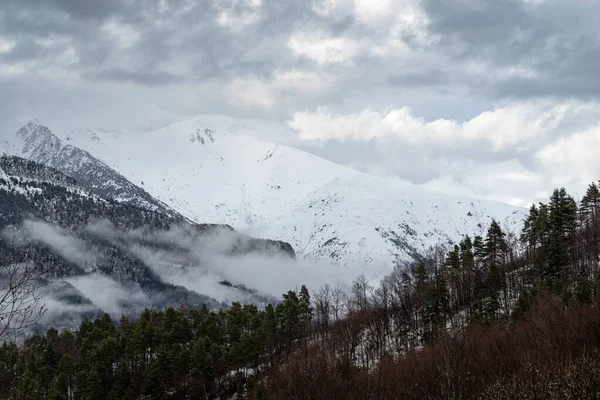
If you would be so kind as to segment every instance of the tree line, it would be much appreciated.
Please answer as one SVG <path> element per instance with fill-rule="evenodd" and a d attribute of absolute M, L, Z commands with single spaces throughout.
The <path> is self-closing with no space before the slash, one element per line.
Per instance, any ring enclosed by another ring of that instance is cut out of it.
<path fill-rule="evenodd" d="M 0 398 L 25 399 L 125 399 L 142 398 L 153 399 L 176 398 L 208 399 L 236 395 L 242 398 L 248 389 L 270 369 L 291 353 L 300 339 L 306 337 L 311 319 L 310 294 L 304 285 L 299 291 L 289 291 L 277 305 L 267 305 L 263 310 L 252 304 L 233 303 L 227 310 L 209 311 L 205 306 L 199 309 L 187 309 L 145 310 L 137 320 L 123 316 L 117 324 L 107 313 L 94 321 L 85 320 L 77 331 L 49 329 L 45 335 L 36 334 L 26 339 L 21 346 L 6 341 L 0 348 Z"/>
<path fill-rule="evenodd" d="M 45 335 L 33 335 L 21 346 L 6 342 L 0 349 L 0 398 L 31 399 L 102 399 L 106 398 L 203 399 L 232 397 L 258 399 L 544 398 L 592 398 L 600 389 L 600 298 L 597 293 L 600 231 L 600 189 L 593 182 L 579 204 L 563 188 L 554 191 L 548 202 L 531 206 L 520 233 L 506 232 L 498 221 L 492 221 L 485 235 L 466 236 L 449 248 L 435 246 L 413 265 L 397 267 L 376 286 L 360 275 L 348 289 L 326 285 L 310 294 L 306 287 L 284 294 L 280 302 L 262 307 L 234 303 L 227 310 L 187 309 L 145 310 L 139 318 L 122 317 L 118 324 L 108 314 L 94 321 L 84 321 L 77 332 L 49 330 Z"/>

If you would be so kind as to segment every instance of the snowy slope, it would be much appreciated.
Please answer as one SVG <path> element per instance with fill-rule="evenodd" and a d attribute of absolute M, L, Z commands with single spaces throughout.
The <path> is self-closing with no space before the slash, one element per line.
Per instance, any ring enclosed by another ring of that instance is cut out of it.
<path fill-rule="evenodd" d="M 17 131 L 16 135 L 5 135 L 6 137 L 0 137 L 0 155 L 5 154 L 22 157 L 44 165 L 56 168 L 79 182 L 99 196 L 104 197 L 111 197 L 117 200 L 152 210 L 157 210 L 167 214 L 175 215 L 175 213 L 159 202 L 142 189 L 133 184 L 120 174 L 104 163 L 83 150 L 70 144 L 68 135 L 64 141 L 59 138 L 47 127 L 36 121 L 32 121 Z"/>
<path fill-rule="evenodd" d="M 191 220 L 207 223 L 226 223 L 252 236 L 284 240 L 292 244 L 299 258 L 309 258 L 367 270 L 372 277 L 389 271 L 395 262 L 412 259 L 429 246 L 459 239 L 463 233 L 480 233 L 494 216 L 510 230 L 518 228 L 523 217 L 523 210 L 506 204 L 446 195 L 403 184 L 397 181 L 363 174 L 296 149 L 232 133 L 256 129 L 257 124 L 220 117 L 202 116 L 152 132 L 133 134 L 108 133 L 87 129 L 74 131 L 52 130 L 59 138 L 103 161 L 128 179 Z"/>

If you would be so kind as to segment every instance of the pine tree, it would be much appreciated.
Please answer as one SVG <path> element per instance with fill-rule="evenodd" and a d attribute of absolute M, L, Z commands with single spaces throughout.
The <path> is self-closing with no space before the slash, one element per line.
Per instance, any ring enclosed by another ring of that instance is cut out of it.
<path fill-rule="evenodd" d="M 548 215 L 549 213 L 547 204 L 539 203 L 538 208 L 537 216 L 532 227 L 532 235 L 537 241 L 540 246 L 547 246 L 548 242 Z"/>
<path fill-rule="evenodd" d="M 104 394 L 106 388 L 105 387 L 101 372 L 99 372 L 97 368 L 92 367 L 86 375 L 84 379 L 77 379 L 84 384 L 82 390 L 86 398 L 96 400 L 104 399 L 106 397 Z"/>
<path fill-rule="evenodd" d="M 488 257 L 488 261 L 489 265 L 494 265 L 502 262 L 503 255 L 506 248 L 505 235 L 500 226 L 496 220 L 492 220 L 492 222 L 488 230 L 487 235 L 485 241 L 485 251 Z"/>
<path fill-rule="evenodd" d="M 474 259 L 473 244 L 469 236 L 465 236 L 459 245 L 460 249 L 460 264 L 462 269 L 466 271 L 472 271 L 475 266 Z"/>
<path fill-rule="evenodd" d="M 485 277 L 484 285 L 484 297 L 482 301 L 481 312 L 481 322 L 488 323 L 496 319 L 500 307 L 499 298 L 500 292 L 503 288 L 503 278 L 497 263 L 491 263 Z"/>
<path fill-rule="evenodd" d="M 460 259 L 461 273 L 459 293 L 460 303 L 460 307 L 467 307 L 468 311 L 470 311 L 471 305 L 475 297 L 475 281 L 476 283 L 475 256 L 473 250 L 473 244 L 469 236 L 465 236 L 460 243 Z"/>
<path fill-rule="evenodd" d="M 305 332 L 310 328 L 310 324 L 312 320 L 312 316 L 313 310 L 311 306 L 311 300 L 310 295 L 306 286 L 302 284 L 299 294 L 299 309 L 301 324 L 302 325 L 301 329 Z"/>
<path fill-rule="evenodd" d="M 191 351 L 191 360 L 190 365 L 191 369 L 190 384 L 190 388 L 193 398 L 209 398 L 209 396 L 212 392 L 212 387 L 211 383 L 214 376 L 213 360 L 211 356 L 211 347 L 210 339 L 206 337 L 199 338 L 193 343 Z"/>
<path fill-rule="evenodd" d="M 565 269 L 569 264 L 572 257 L 572 241 L 577 225 L 577 206 L 574 200 L 567 194 L 565 188 L 555 190 L 550 198 L 548 220 L 548 240 L 547 261 L 545 267 L 542 271 L 542 278 L 551 289 L 554 292 L 558 294 L 562 291 L 562 283 L 565 279 L 564 273 Z"/>
<path fill-rule="evenodd" d="M 579 212 L 580 216 L 580 220 L 586 227 L 591 225 L 597 222 L 599 217 L 598 213 L 600 212 L 600 190 L 598 186 L 594 181 L 588 187 L 585 194 L 581 200 Z"/>
<path fill-rule="evenodd" d="M 66 354 L 62 357 L 58 367 L 58 371 L 56 383 L 56 388 L 57 392 L 66 398 L 69 398 L 71 391 L 73 387 L 73 378 L 75 371 L 75 364 L 70 354 Z"/>
<path fill-rule="evenodd" d="M 474 249 L 474 254 L 476 258 L 480 260 L 486 257 L 487 253 L 485 243 L 482 237 L 478 235 L 474 237 L 473 247 Z"/>
<path fill-rule="evenodd" d="M 300 308 L 298 296 L 295 291 L 288 291 L 288 293 L 283 295 L 283 299 L 281 313 L 282 333 L 286 340 L 286 344 L 288 347 L 298 338 L 300 330 Z"/>
<path fill-rule="evenodd" d="M 13 391 L 13 398 L 21 400 L 36 400 L 40 399 L 42 394 L 36 381 L 29 368 L 26 368 L 23 374 L 18 381 Z"/>
<path fill-rule="evenodd" d="M 580 224 L 583 229 L 582 235 L 584 249 L 586 256 L 583 261 L 585 270 L 580 271 L 581 278 L 585 278 L 585 276 L 596 275 L 598 272 L 598 260 L 600 257 L 600 189 L 595 183 L 591 183 L 582 199 L 580 206 L 579 213 Z"/>
<path fill-rule="evenodd" d="M 442 271 L 438 271 L 433 278 L 429 286 L 425 302 L 424 317 L 423 315 L 424 324 L 426 328 L 425 335 L 426 340 L 435 338 L 441 330 L 445 328 L 446 319 L 449 309 L 449 296 L 445 279 Z"/>
<path fill-rule="evenodd" d="M 11 387 L 16 378 L 17 374 L 16 368 L 19 355 L 19 350 L 17 346 L 14 342 L 7 343 L 5 342 L 0 347 L 0 398 L 9 398 L 9 395 Z"/>
<path fill-rule="evenodd" d="M 273 304 L 268 304 L 265 308 L 263 323 L 261 327 L 261 336 L 263 339 L 263 348 L 268 358 L 270 366 L 273 366 L 279 349 L 277 347 L 278 321 Z"/>
<path fill-rule="evenodd" d="M 444 263 L 446 268 L 450 271 L 456 271 L 460 270 L 461 265 L 460 252 L 460 247 L 456 244 L 451 251 L 449 251 L 446 257 L 445 263 Z"/>
<path fill-rule="evenodd" d="M 535 252 L 535 248 L 537 243 L 537 238 L 535 226 L 536 220 L 538 219 L 539 213 L 538 207 L 534 204 L 529 208 L 529 213 L 527 217 L 524 221 L 524 224 L 520 238 L 521 242 L 527 246 L 528 251 Z"/>
<path fill-rule="evenodd" d="M 157 358 L 152 358 L 149 367 L 147 380 L 144 389 L 144 394 L 152 400 L 160 400 L 165 398 L 165 391 L 166 393 L 164 371 L 160 363 Z"/>
<path fill-rule="evenodd" d="M 591 281 L 584 279 L 580 279 L 577 283 L 575 287 L 575 297 L 576 301 L 580 304 L 592 304 L 593 284 Z"/>
<path fill-rule="evenodd" d="M 525 314 L 533 300 L 535 294 L 530 290 L 526 288 L 522 288 L 521 290 L 514 309 L 512 315 L 513 319 L 519 319 L 523 318 Z"/>
<path fill-rule="evenodd" d="M 42 364 L 39 370 L 39 381 L 47 396 L 48 395 L 52 382 L 56 374 L 58 363 L 58 359 L 55 347 L 58 337 L 58 333 L 55 328 L 50 328 L 46 335 L 42 357 Z"/>

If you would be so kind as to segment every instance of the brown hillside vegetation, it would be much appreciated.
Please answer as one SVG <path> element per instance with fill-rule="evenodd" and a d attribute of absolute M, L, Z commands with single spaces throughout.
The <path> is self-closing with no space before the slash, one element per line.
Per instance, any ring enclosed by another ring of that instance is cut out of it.
<path fill-rule="evenodd" d="M 462 334 L 441 337 L 436 342 L 398 358 L 384 357 L 378 366 L 369 370 L 353 366 L 349 359 L 336 351 L 341 348 L 353 346 L 348 341 L 351 336 L 343 334 L 351 324 L 360 324 L 359 320 L 350 318 L 347 323 L 336 325 L 327 339 L 320 340 L 309 348 L 307 357 L 293 357 L 269 378 L 265 388 L 269 399 L 579 399 L 598 398 L 600 394 L 600 300 L 597 296 L 593 305 L 565 307 L 562 300 L 549 294 L 540 297 L 527 313 L 525 319 L 506 327 L 495 325 L 491 327 L 472 326 Z"/>

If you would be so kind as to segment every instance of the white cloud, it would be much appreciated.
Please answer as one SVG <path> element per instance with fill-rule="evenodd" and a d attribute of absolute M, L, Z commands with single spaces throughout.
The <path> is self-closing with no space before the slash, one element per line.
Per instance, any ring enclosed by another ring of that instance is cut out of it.
<path fill-rule="evenodd" d="M 66 259 L 82 268 L 86 268 L 94 264 L 94 256 L 87 251 L 85 243 L 61 228 L 47 223 L 28 220 L 23 223 L 22 231 L 15 231 L 11 228 L 5 228 L 0 234 L 5 238 L 19 241 L 32 241 L 42 243 L 52 249 Z"/>
<path fill-rule="evenodd" d="M 217 22 L 220 26 L 225 27 L 235 32 L 239 32 L 245 28 L 256 23 L 259 19 L 261 10 L 262 0 L 243 0 L 241 1 L 217 1 L 216 4 L 220 11 L 217 18 Z M 237 3 L 243 3 L 244 12 L 240 13 L 234 12 L 234 8 L 241 5 Z"/>
<path fill-rule="evenodd" d="M 124 24 L 115 19 L 110 19 L 103 24 L 102 29 L 116 46 L 121 49 L 128 49 L 137 43 L 141 37 L 141 33 L 130 25 Z"/>
<path fill-rule="evenodd" d="M 17 42 L 15 40 L 5 39 L 4 39 L 0 37 L 0 54 L 7 53 L 11 52 L 16 46 Z"/>
<path fill-rule="evenodd" d="M 556 186 L 570 184 L 576 184 L 584 182 L 588 183 L 600 179 L 600 164 L 598 161 L 598 149 L 600 149 L 600 125 L 597 124 L 585 130 L 566 137 L 563 137 L 554 142 L 548 144 L 537 153 L 537 158 L 543 163 L 545 171 L 549 174 L 551 183 Z"/>
<path fill-rule="evenodd" d="M 483 112 L 465 123 L 449 119 L 426 120 L 413 115 L 410 108 L 404 107 L 385 112 L 378 111 L 368 108 L 358 113 L 343 115 L 330 113 L 326 108 L 319 108 L 314 112 L 307 111 L 295 113 L 288 125 L 297 130 L 301 139 L 308 140 L 326 140 L 331 139 L 365 141 L 376 139 L 397 141 L 408 145 L 423 146 L 435 145 L 455 148 L 467 145 L 472 146 L 476 144 L 483 145 L 494 151 L 501 151 L 511 148 L 518 148 L 530 146 L 536 140 L 553 130 L 572 106 L 548 106 L 529 103 L 506 106 Z"/>
<path fill-rule="evenodd" d="M 357 41 L 344 37 L 332 37 L 322 34 L 301 32 L 292 36 L 288 42 L 288 47 L 297 55 L 307 57 L 321 64 L 347 63 L 363 52 L 364 45 Z"/>
<path fill-rule="evenodd" d="M 328 74 L 320 74 L 298 70 L 281 70 L 274 73 L 272 79 L 262 79 L 255 77 L 243 79 L 241 78 L 233 80 L 230 84 L 228 90 L 230 97 L 234 105 L 266 110 L 270 111 L 285 104 L 290 100 L 300 101 L 305 98 L 312 98 L 317 97 L 329 90 L 336 81 L 335 77 Z"/>
<path fill-rule="evenodd" d="M 56 35 L 51 36 L 40 38 L 33 38 L 33 43 L 43 49 L 40 53 L 47 52 L 53 55 L 47 59 L 42 58 L 22 60 L 17 59 L 10 61 L 0 59 L 0 78 L 5 77 L 17 77 L 21 76 L 34 77 L 42 77 L 50 80 L 61 81 L 68 85 L 75 79 L 77 79 L 77 74 L 70 69 L 79 63 L 79 57 L 75 48 L 71 45 L 71 41 L 67 38 Z M 7 40 L 0 38 L 0 55 L 13 51 L 17 46 L 19 42 L 12 40 Z"/>
<path fill-rule="evenodd" d="M 303 141 L 321 143 L 334 142 L 341 146 L 345 143 L 365 143 L 365 151 L 376 153 L 366 164 L 348 162 L 349 166 L 387 176 L 394 175 L 434 190 L 502 201 L 524 206 L 533 201 L 545 201 L 549 190 L 558 186 L 566 186 L 577 194 L 588 182 L 600 178 L 600 165 L 596 161 L 600 141 L 599 108 L 595 102 L 566 101 L 557 103 L 545 102 L 514 102 L 485 111 L 466 121 L 447 119 L 428 120 L 415 116 L 407 106 L 384 112 L 368 108 L 358 113 L 348 114 L 331 113 L 327 108 L 295 113 L 289 124 Z"/>
<path fill-rule="evenodd" d="M 367 0 L 355 0 L 355 7 L 354 12 L 356 17 L 359 21 L 371 23 L 377 22 L 383 19 L 390 18 L 391 10 L 396 10 L 396 12 L 403 12 L 398 8 L 396 8 L 394 3 L 407 3 L 407 2 L 391 0 L 381 0 L 377 1 Z"/>
<path fill-rule="evenodd" d="M 353 13 L 354 5 L 352 0 L 313 0 L 312 5 L 312 9 L 319 15 L 323 17 L 342 17 L 347 16 Z"/>
<path fill-rule="evenodd" d="M 26 73 L 27 73 L 33 63 L 28 63 L 21 62 L 17 63 L 12 63 L 8 64 L 0 63 L 0 76 L 7 77 L 12 77 L 24 75 Z"/>

